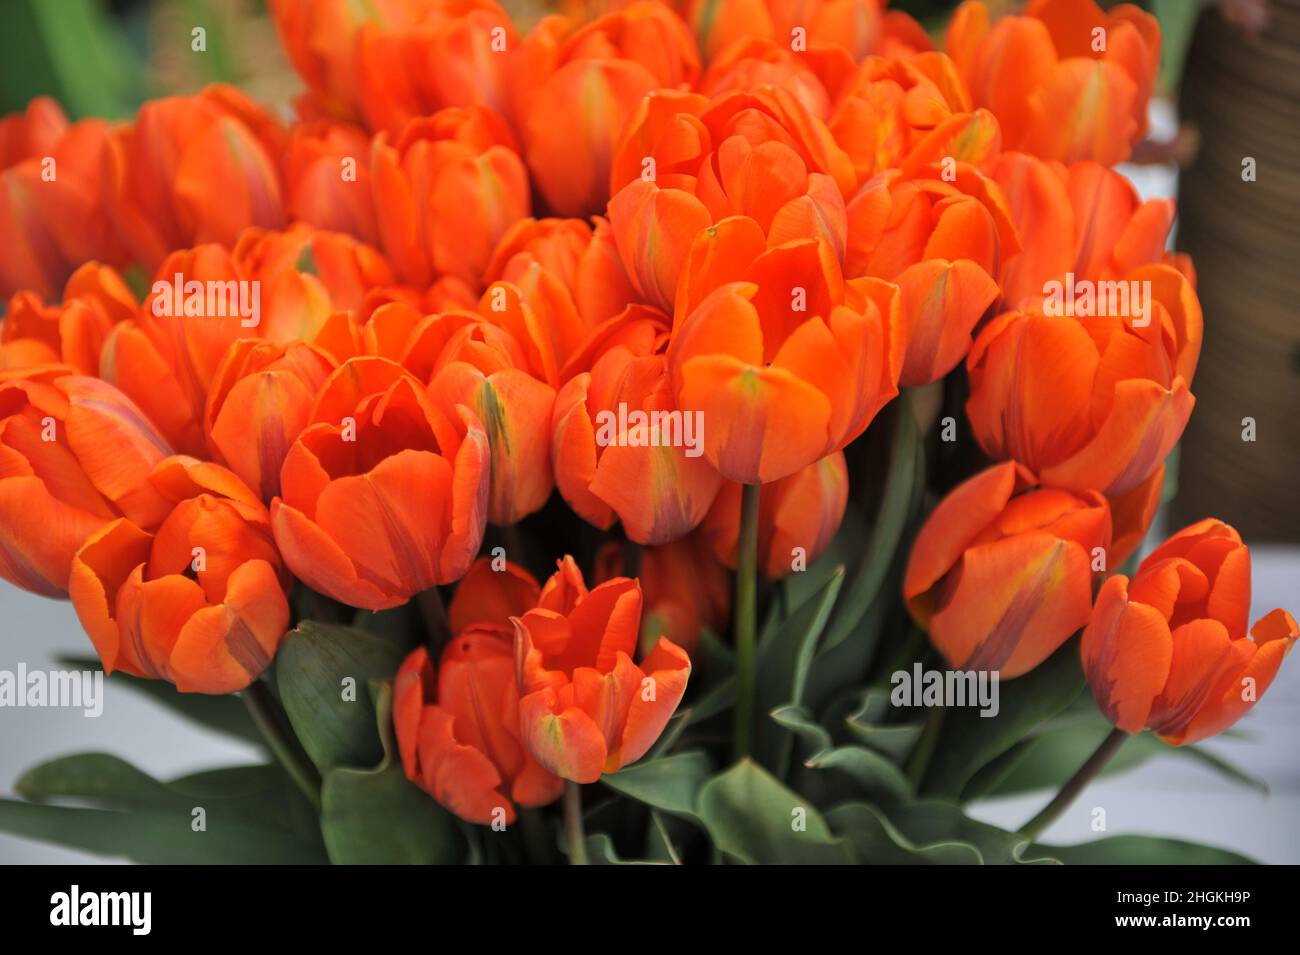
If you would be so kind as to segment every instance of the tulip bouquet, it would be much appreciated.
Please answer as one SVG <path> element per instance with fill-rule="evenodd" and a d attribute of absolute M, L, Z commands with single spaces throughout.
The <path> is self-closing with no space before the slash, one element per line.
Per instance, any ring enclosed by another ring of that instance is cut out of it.
<path fill-rule="evenodd" d="M 187 717 L 265 748 L 259 764 L 162 781 L 104 753 L 63 757 L 33 768 L 0 805 L 0 829 L 145 861 L 519 862 L 960 862 L 1237 860 L 1229 850 L 1130 836 L 1056 847 L 1037 838 L 1118 749 L 1132 762 L 1194 744 L 1233 725 L 1265 691 L 1298 633 L 1282 609 L 1249 626 L 1250 554 L 1234 529 L 1212 518 L 1180 531 L 1135 563 L 1168 481 L 1165 465 L 1189 418 L 1203 325 L 1191 261 L 1166 250 L 1174 203 L 1141 199 L 1115 166 L 1143 136 L 1162 41 L 1156 19 L 1134 6 L 1039 0 L 1001 19 L 968 1 L 937 38 L 879 0 L 696 0 L 574 3 L 525 25 L 492 0 L 270 0 L 270 16 L 305 89 L 290 111 L 271 112 L 228 85 L 146 103 L 131 122 L 69 121 L 47 97 L 0 122 L 0 290 L 8 299 L 0 335 L 0 576 L 29 592 L 70 600 L 104 671 Z M 1014 792 L 1041 792 L 1045 809 L 1015 832 L 974 821 L 965 804 Z"/>

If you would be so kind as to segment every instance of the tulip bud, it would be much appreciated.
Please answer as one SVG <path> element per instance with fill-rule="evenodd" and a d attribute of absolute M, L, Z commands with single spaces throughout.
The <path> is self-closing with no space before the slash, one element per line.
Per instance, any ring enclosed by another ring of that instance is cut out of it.
<path fill-rule="evenodd" d="M 0 576 L 34 593 L 55 597 L 66 595 L 72 558 L 91 534 L 119 516 L 143 527 L 154 527 L 166 512 L 166 503 L 147 478 L 156 464 L 172 450 L 136 406 L 112 385 L 94 378 L 65 375 L 55 368 L 0 382 Z"/>
<path fill-rule="evenodd" d="M 928 631 L 932 642 L 953 669 L 998 671 L 1005 680 L 1031 671 L 1088 622 L 1096 560 L 1110 544 L 1111 518 L 1105 499 L 1095 492 L 1074 493 L 1048 488 L 1031 489 L 1033 480 L 1026 470 L 1011 462 L 990 467 L 957 487 L 935 508 L 917 536 L 907 565 L 903 590 L 913 620 Z"/>
<path fill-rule="evenodd" d="M 1131 580 L 1121 574 L 1109 578 L 1102 587 L 1083 637 L 1081 651 L 1087 681 L 1101 710 L 1116 727 L 1132 734 L 1149 729 L 1174 746 L 1193 743 L 1224 731 L 1238 721 L 1267 690 L 1300 631 L 1291 615 L 1280 608 L 1266 615 L 1246 634 L 1250 600 L 1250 554 L 1234 528 L 1208 518 L 1173 535 L 1144 560 Z"/>
<path fill-rule="evenodd" d="M 288 579 L 275 547 L 265 506 L 232 473 L 216 465 L 177 455 L 160 462 L 148 479 L 171 509 L 153 531 L 125 519 L 117 519 L 94 532 L 75 556 L 68 589 L 79 618 L 95 646 L 106 672 L 120 669 L 137 676 L 170 681 L 182 692 L 225 694 L 246 688 L 270 663 L 289 624 Z"/>

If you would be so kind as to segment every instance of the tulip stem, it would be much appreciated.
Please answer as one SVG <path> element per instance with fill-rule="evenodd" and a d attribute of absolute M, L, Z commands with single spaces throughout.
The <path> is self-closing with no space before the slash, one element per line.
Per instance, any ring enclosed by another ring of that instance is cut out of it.
<path fill-rule="evenodd" d="M 588 865 L 589 861 L 585 843 L 585 836 L 582 815 L 581 788 L 579 784 L 571 780 L 566 780 L 563 805 L 564 825 L 570 865 Z"/>
<path fill-rule="evenodd" d="M 931 759 L 936 748 L 946 712 L 943 707 L 934 707 L 929 710 L 921 733 L 908 757 L 905 768 L 906 774 L 913 785 L 914 791 L 919 792 Z"/>
<path fill-rule="evenodd" d="M 759 504 L 761 484 L 743 484 L 737 555 L 734 610 L 736 665 L 736 702 L 734 736 L 734 753 L 736 760 L 750 756 L 755 703 L 758 546 Z"/>
<path fill-rule="evenodd" d="M 1035 841 L 1073 802 L 1110 761 L 1129 736 L 1125 731 L 1115 727 L 1089 758 L 1046 806 L 1019 830 L 1020 834 Z"/>
<path fill-rule="evenodd" d="M 265 682 L 259 679 L 254 681 L 240 694 L 249 713 L 272 752 L 293 781 L 317 811 L 321 808 L 320 788 L 321 782 L 319 775 L 289 727 L 287 716 Z"/>

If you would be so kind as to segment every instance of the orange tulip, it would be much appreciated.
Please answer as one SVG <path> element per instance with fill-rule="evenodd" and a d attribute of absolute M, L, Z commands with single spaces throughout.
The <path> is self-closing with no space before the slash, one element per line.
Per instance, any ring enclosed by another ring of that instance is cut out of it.
<path fill-rule="evenodd" d="M 0 246 L 6 251 L 0 258 L 0 296 L 7 297 L 24 288 L 49 301 L 79 265 L 92 260 L 124 266 L 126 253 L 108 218 L 105 196 L 104 160 L 110 129 L 102 120 L 88 119 L 69 125 L 56 102 L 40 96 L 30 103 L 25 113 L 0 118 Z"/>
<path fill-rule="evenodd" d="M 1167 237 L 1175 215 L 1175 201 L 1167 198 L 1141 201 L 1133 185 L 1122 175 L 1089 160 L 1066 166 L 1019 153 L 1007 153 L 998 159 L 991 174 L 1001 187 L 1022 240 L 1023 251 L 1003 261 L 1003 299 L 1010 307 L 1025 308 L 1041 303 L 1052 281 L 1064 282 L 1069 274 L 1095 282 L 1126 280 L 1144 266 L 1163 265 L 1184 273 L 1192 287 L 1195 281 L 1184 256 L 1166 251 Z"/>
<path fill-rule="evenodd" d="M 642 606 L 640 584 L 634 579 L 614 578 L 588 591 L 572 558 L 564 558 L 557 573 L 544 586 L 538 607 L 513 619 L 519 679 L 521 735 L 534 758 L 550 772 L 577 783 L 590 783 L 640 759 L 659 737 L 684 694 L 691 667 L 687 653 L 662 636 L 639 666 L 631 659 L 637 648 Z"/>
<path fill-rule="evenodd" d="M 520 740 L 518 712 L 519 702 L 511 637 L 490 630 L 467 629 L 444 648 L 436 676 L 426 648 L 417 648 L 400 667 L 395 680 L 393 718 L 406 775 L 462 820 L 476 824 L 513 823 L 517 817 L 516 805 L 533 808 L 551 803 L 563 792 L 563 781 L 540 766 Z"/>
<path fill-rule="evenodd" d="M 643 548 L 638 577 L 642 587 L 644 606 L 641 627 L 642 636 L 662 635 L 689 654 L 693 654 L 704 632 L 721 635 L 728 627 L 731 592 L 730 576 L 698 532 L 667 544 Z M 612 540 L 603 546 L 597 556 L 596 578 L 598 583 L 624 575 L 625 544 Z"/>
<path fill-rule="evenodd" d="M 377 611 L 400 605 L 422 590 L 458 579 L 468 570 L 483 537 L 489 492 L 489 446 L 482 425 L 470 410 L 458 406 L 456 418 L 445 416 L 426 395 L 424 386 L 394 362 L 374 356 L 346 360 L 327 380 L 312 411 L 312 423 L 297 438 L 286 456 L 280 475 L 281 496 L 271 503 L 271 519 L 277 543 L 290 570 L 310 587 L 349 605 Z"/>
<path fill-rule="evenodd" d="M 777 481 L 844 447 L 864 431 L 881 407 L 895 396 L 906 343 L 896 286 L 871 278 L 843 280 L 833 259 L 827 260 L 824 242 L 792 242 L 760 254 L 747 269 L 747 280 L 721 286 L 678 322 L 668 350 L 668 371 L 679 408 L 702 415 L 704 457 L 728 479 L 745 483 Z"/>
<path fill-rule="evenodd" d="M 36 293 L 28 291 L 18 293 L 10 300 L 0 332 L 0 371 L 22 371 L 45 365 L 61 364 L 81 375 L 98 375 L 102 344 L 115 323 L 134 317 L 137 308 L 136 299 L 115 270 L 94 262 L 87 262 L 72 275 L 65 286 L 61 305 L 45 305 Z"/>
<path fill-rule="evenodd" d="M 1101 589 L 1081 643 L 1082 661 L 1090 688 L 1102 712 L 1118 728 L 1133 734 L 1148 729 L 1175 746 L 1193 743 L 1216 734 L 1235 724 L 1265 692 L 1300 632 L 1292 615 L 1279 608 L 1261 618 L 1246 636 L 1250 599 L 1250 554 L 1235 530 L 1217 519 L 1205 519 L 1173 535 L 1145 559 L 1131 580 L 1121 574 L 1108 579 Z"/>
<path fill-rule="evenodd" d="M 947 32 L 946 49 L 962 73 L 977 105 L 989 108 L 997 116 L 1008 148 L 1066 162 L 1091 158 L 1109 167 L 1128 158 L 1130 147 L 1146 133 L 1146 113 L 1160 57 L 1160 30 L 1155 17 L 1126 2 L 1103 13 L 1092 0 L 1031 0 L 1023 16 L 1010 16 L 991 26 L 988 9 L 982 2 L 966 2 L 954 13 Z"/>
<path fill-rule="evenodd" d="M 966 408 L 977 441 L 990 457 L 1020 461 L 1044 483 L 1080 491 L 1096 489 L 1114 497 L 1131 491 L 1149 477 L 1178 442 L 1195 402 L 1189 387 L 1199 353 L 1201 318 L 1199 305 L 1185 277 L 1167 266 L 1147 266 L 1131 274 L 1151 286 L 1145 315 L 1126 313 L 1079 317 L 1046 315 L 1039 312 L 1008 312 L 983 327 L 967 360 L 972 391 Z"/>
<path fill-rule="evenodd" d="M 902 31 L 901 25 L 887 23 L 892 14 L 884 12 L 880 0 L 689 0 L 686 16 L 695 32 L 704 56 L 712 60 L 734 43 L 753 36 L 791 46 L 795 43 L 804 44 L 803 49 L 815 51 L 829 47 L 843 52 L 856 61 L 878 50 L 890 29 Z M 895 17 L 907 17 L 893 12 Z"/>
<path fill-rule="evenodd" d="M 963 165 L 954 183 L 928 172 L 910 180 L 895 172 L 882 173 L 866 184 L 848 206 L 850 243 L 846 262 L 847 274 L 875 276 L 898 284 L 910 342 L 899 381 L 906 386 L 920 386 L 943 377 L 964 358 L 970 348 L 972 331 L 1000 293 L 996 280 L 1003 255 L 1015 253 L 1020 246 L 995 184 Z"/>
<path fill-rule="evenodd" d="M 593 226 L 580 219 L 523 219 L 516 223 L 501 238 L 485 271 L 485 283 L 507 282 L 515 288 L 541 322 L 558 330 L 558 352 L 566 358 L 588 331 L 620 314 L 636 298 L 622 262 L 608 221 L 593 216 Z"/>
<path fill-rule="evenodd" d="M 137 676 L 168 680 L 183 692 L 226 694 L 248 687 L 269 665 L 289 624 L 288 580 L 273 543 L 266 508 L 232 473 L 216 465 L 175 455 L 157 464 L 148 481 L 169 504 L 169 512 L 153 531 L 125 519 L 117 519 L 94 532 L 75 556 L 69 580 L 71 600 L 108 673 L 119 669 Z"/>
<path fill-rule="evenodd" d="M 165 502 L 147 479 L 154 465 L 172 452 L 164 439 L 126 396 L 105 382 L 87 377 L 66 375 L 55 367 L 0 381 L 0 576 L 29 591 L 55 597 L 66 595 L 72 557 L 90 535 L 114 518 L 124 517 L 143 526 L 152 526 L 165 514 Z"/>
<path fill-rule="evenodd" d="M 499 564 L 495 558 L 484 557 L 477 559 L 457 585 L 447 609 L 451 633 L 458 634 L 473 629 L 490 629 L 512 637 L 514 630 L 509 617 L 521 615 L 537 605 L 542 590 L 534 577 L 520 565 L 502 560 Z"/>
<path fill-rule="evenodd" d="M 555 388 L 526 371 L 526 359 L 509 333 L 482 320 L 461 326 L 443 349 L 429 387 L 430 396 L 450 417 L 458 405 L 469 407 L 483 424 L 491 451 L 488 521 L 497 525 L 510 525 L 541 508 L 549 498 L 553 485 L 549 428 L 555 400 Z"/>
<path fill-rule="evenodd" d="M 261 285 L 262 319 L 253 331 L 244 331 L 282 345 L 314 338 L 335 310 L 369 311 L 373 303 L 388 296 L 406 294 L 404 289 L 394 288 L 395 276 L 386 259 L 375 249 L 346 234 L 334 233 L 297 224 L 284 231 L 244 230 L 231 255 L 238 270 Z"/>
<path fill-rule="evenodd" d="M 697 86 L 699 92 L 711 98 L 734 92 L 744 92 L 764 87 L 783 89 L 792 95 L 811 115 L 824 120 L 828 118 L 854 68 L 853 60 L 847 51 L 838 47 L 819 46 L 809 49 L 794 49 L 791 39 L 775 40 L 757 36 L 748 36 L 726 46 L 712 61 Z"/>
<path fill-rule="evenodd" d="M 704 518 L 720 486 L 722 478 L 703 455 L 708 437 L 701 414 L 687 414 L 673 399 L 664 351 L 668 319 L 651 309 L 629 308 L 627 322 L 644 329 L 639 341 L 634 336 L 608 343 L 591 364 L 591 370 L 575 374 L 557 393 L 550 430 L 556 482 L 562 496 L 581 517 L 597 527 L 608 528 L 618 518 L 629 538 L 643 544 L 664 544 L 684 536 Z"/>
<path fill-rule="evenodd" d="M 183 453 L 204 456 L 203 413 L 210 383 L 232 342 L 258 333 L 258 327 L 240 313 L 238 294 L 242 288 L 251 316 L 253 287 L 246 272 L 223 246 L 211 244 L 172 253 L 159 269 L 151 292 L 137 318 L 116 324 L 106 338 L 100 357 L 99 376 L 118 387 L 140 407 L 173 447 Z M 213 313 L 208 309 L 208 289 L 222 293 L 212 299 Z M 175 294 L 177 274 L 181 276 L 181 296 Z M 191 296 L 187 288 L 204 294 Z"/>
<path fill-rule="evenodd" d="M 307 116 L 366 121 L 371 130 L 386 129 L 395 134 L 411 117 L 428 114 L 445 105 L 467 105 L 471 100 L 443 102 L 435 82 L 440 75 L 450 81 L 478 62 L 488 64 L 489 27 L 499 24 L 509 30 L 509 22 L 496 4 L 483 0 L 374 0 L 361 6 L 346 0 L 314 0 L 310 4 L 291 0 L 272 0 L 269 7 L 287 55 L 310 90 L 298 103 L 300 113 Z"/>
<path fill-rule="evenodd" d="M 849 485 L 847 468 L 843 452 L 836 451 L 788 476 L 765 486 L 760 495 L 758 526 L 759 567 L 770 580 L 778 580 L 793 571 L 797 562 L 805 567 L 825 551 L 838 531 L 847 506 Z M 740 527 L 742 485 L 728 481 L 723 487 L 700 530 L 718 560 L 735 570 Z"/>
<path fill-rule="evenodd" d="M 830 253 L 843 263 L 846 225 L 843 197 L 857 184 L 850 159 L 835 143 L 825 125 L 811 115 L 787 91 L 770 89 L 727 95 L 712 103 L 698 95 L 661 92 L 643 101 L 620 142 L 610 177 L 614 193 L 608 209 L 616 243 L 633 286 L 645 301 L 669 312 L 683 310 L 678 295 L 688 256 L 697 256 L 697 275 L 689 299 L 695 303 L 716 286 L 730 280 L 763 249 L 799 239 L 819 239 L 831 245 Z M 715 233 L 700 234 L 738 216 L 751 222 L 727 222 L 728 259 L 709 249 Z"/>
<path fill-rule="evenodd" d="M 290 220 L 301 221 L 325 230 L 350 234 L 372 246 L 379 242 L 369 169 L 370 137 L 359 127 L 331 120 L 318 120 L 296 124 L 291 130 L 283 162 L 283 176 L 286 187 L 285 209 Z"/>
<path fill-rule="evenodd" d="M 986 469 L 952 490 L 932 512 L 916 538 L 906 570 L 903 591 L 912 618 L 929 632 L 931 641 L 953 669 L 1000 671 L 1002 679 L 1010 679 L 1032 670 L 1087 622 L 1091 606 L 1094 561 L 1111 542 L 1111 518 L 1105 499 L 1094 491 L 1077 494 L 1052 488 L 1031 489 L 1034 479 L 1025 469 L 1009 461 Z"/>
<path fill-rule="evenodd" d="M 642 1 L 600 18 L 560 40 L 556 23 L 542 24 L 524 42 L 523 56 L 533 75 L 521 79 L 526 92 L 519 107 L 521 129 L 532 178 L 551 213 L 564 217 L 602 214 L 610 195 L 611 159 L 625 123 L 648 93 L 663 88 L 683 88 L 695 80 L 700 65 L 690 35 L 682 21 L 663 4 Z"/>
<path fill-rule="evenodd" d="M 210 243 L 232 247 L 242 230 L 250 226 L 278 228 L 285 224 L 281 183 L 275 159 L 283 150 L 285 133 L 275 120 L 232 86 L 215 85 L 194 96 L 166 98 L 145 103 L 133 123 L 112 131 L 107 154 L 109 212 L 133 259 L 148 269 L 155 269 L 172 250 Z"/>
<path fill-rule="evenodd" d="M 216 461 L 227 466 L 267 504 L 280 493 L 280 470 L 289 447 L 309 422 L 314 401 L 335 365 L 321 350 L 299 342 L 284 347 L 255 339 L 240 339 L 233 344 L 215 374 L 205 410 L 204 424 L 209 446 Z"/>
<path fill-rule="evenodd" d="M 852 160 L 859 182 L 865 182 L 877 173 L 896 168 L 909 171 L 948 158 L 985 170 L 1001 150 L 1001 132 L 993 113 L 973 107 L 968 92 L 950 57 L 931 51 L 904 59 L 869 57 L 845 84 L 827 123 L 831 133 Z"/>
<path fill-rule="evenodd" d="M 496 243 L 515 222 L 530 215 L 529 176 L 516 151 L 514 136 L 501 116 L 484 107 L 448 109 L 410 124 L 394 141 L 382 134 L 374 141 L 370 172 L 382 245 L 401 278 L 422 287 L 429 285 L 437 275 L 448 274 L 477 289 Z"/>

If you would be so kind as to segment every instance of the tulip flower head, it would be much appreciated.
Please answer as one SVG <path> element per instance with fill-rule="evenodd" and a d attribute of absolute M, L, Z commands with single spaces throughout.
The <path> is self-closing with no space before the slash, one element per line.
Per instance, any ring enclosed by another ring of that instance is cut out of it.
<path fill-rule="evenodd" d="M 955 488 L 932 512 L 915 540 L 902 587 L 912 618 L 930 633 L 931 641 L 953 668 L 998 671 L 1005 680 L 1032 670 L 1089 621 L 1095 570 L 1111 538 L 1111 517 L 1105 498 L 1096 492 L 1075 493 L 1052 488 L 1034 488 L 1031 474 L 1009 461 L 986 469 Z"/>
<path fill-rule="evenodd" d="M 1101 589 L 1081 643 L 1083 665 L 1092 693 L 1103 713 L 1118 728 L 1134 734 L 1147 728 L 1175 746 L 1193 743 L 1221 732 L 1236 723 L 1266 691 L 1300 632 L 1292 615 L 1279 608 L 1265 615 L 1246 633 L 1250 603 L 1250 554 L 1233 527 L 1214 519 L 1205 519 L 1173 535 L 1145 559 L 1131 579 L 1119 574 L 1108 579 Z"/>
<path fill-rule="evenodd" d="M 541 765 L 562 778 L 587 784 L 640 759 L 659 737 L 684 694 L 691 667 L 687 653 L 662 636 L 639 665 L 633 662 L 642 615 L 642 593 L 636 579 L 612 578 L 589 591 L 575 563 L 566 557 L 553 577 L 543 587 L 537 607 L 513 619 L 520 692 L 520 728 L 527 747 Z"/>

